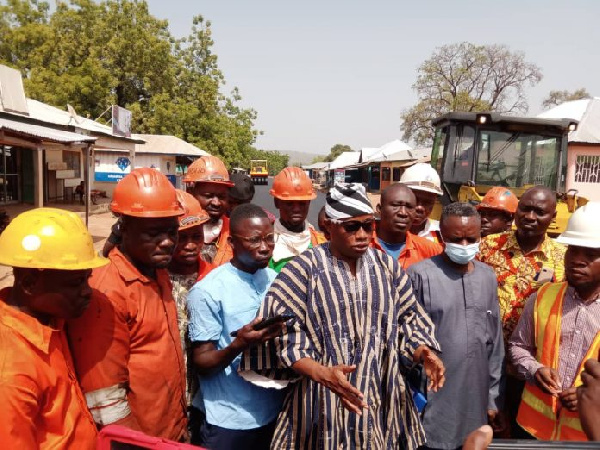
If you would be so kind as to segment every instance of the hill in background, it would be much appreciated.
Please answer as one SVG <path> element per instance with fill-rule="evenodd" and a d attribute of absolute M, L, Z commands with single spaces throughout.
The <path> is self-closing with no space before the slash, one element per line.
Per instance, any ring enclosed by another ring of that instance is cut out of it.
<path fill-rule="evenodd" d="M 315 157 L 320 156 L 327 156 L 314 153 L 303 152 L 299 151 L 281 150 L 276 150 L 281 153 L 289 156 L 289 166 L 293 165 L 298 162 L 301 165 L 306 165 L 310 164 Z"/>

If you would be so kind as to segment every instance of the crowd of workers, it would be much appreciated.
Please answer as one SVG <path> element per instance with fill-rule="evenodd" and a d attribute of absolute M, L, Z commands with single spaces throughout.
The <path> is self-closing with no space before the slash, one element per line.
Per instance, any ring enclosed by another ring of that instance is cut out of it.
<path fill-rule="evenodd" d="M 457 202 L 444 207 L 439 223 L 429 218 L 442 191 L 438 174 L 428 165 L 418 163 L 405 171 L 400 182 L 385 189 L 374 209 L 361 184 L 339 183 L 330 189 L 316 229 L 307 220 L 311 200 L 316 197 L 310 180 L 300 168 L 287 168 L 274 177 L 271 192 L 279 218 L 251 202 L 255 188 L 245 174 L 229 175 L 223 162 L 207 155 L 191 164 L 184 179 L 188 192 L 175 190 L 166 177 L 154 169 L 134 169 L 115 188 L 110 209 L 118 218 L 101 256 L 95 253 L 91 236 L 77 214 L 45 207 L 20 214 L 0 236 L 0 264 L 14 267 L 14 286 L 0 291 L 0 441 L 12 448 L 95 448 L 97 430 L 114 423 L 154 436 L 213 449 L 461 448 L 476 448 L 477 434 L 546 440 L 600 440 L 600 204 L 588 203 L 571 216 L 567 229 L 556 241 L 545 234 L 556 213 L 556 194 L 543 187 L 532 187 L 518 199 L 506 188 L 491 188 L 478 206 Z"/>

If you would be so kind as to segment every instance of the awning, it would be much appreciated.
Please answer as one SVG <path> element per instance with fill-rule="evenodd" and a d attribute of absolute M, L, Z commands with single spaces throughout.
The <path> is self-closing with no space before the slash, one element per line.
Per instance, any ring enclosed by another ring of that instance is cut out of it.
<path fill-rule="evenodd" d="M 59 130 L 42 126 L 25 123 L 5 118 L 0 118 L 0 130 L 4 130 L 15 133 L 28 136 L 39 140 L 65 144 L 86 143 L 92 143 L 96 141 L 95 137 L 88 136 L 71 132 Z"/>

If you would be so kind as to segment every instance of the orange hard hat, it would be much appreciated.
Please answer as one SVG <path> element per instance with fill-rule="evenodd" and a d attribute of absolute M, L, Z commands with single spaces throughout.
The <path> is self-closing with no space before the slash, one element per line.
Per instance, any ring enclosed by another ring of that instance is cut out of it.
<path fill-rule="evenodd" d="M 179 230 L 187 229 L 199 225 L 203 224 L 208 221 L 210 217 L 193 195 L 178 189 L 176 189 L 177 198 L 185 212 L 184 215 L 179 217 Z"/>
<path fill-rule="evenodd" d="M 511 214 L 515 214 L 518 204 L 518 199 L 508 188 L 502 187 L 493 187 L 486 193 L 481 202 L 477 207 L 477 209 L 487 208 L 504 211 Z"/>
<path fill-rule="evenodd" d="M 129 216 L 148 218 L 176 217 L 184 214 L 184 210 L 179 203 L 175 189 L 165 175 L 153 168 L 139 168 L 133 170 L 119 181 L 113 192 L 113 199 L 110 206 L 112 212 Z"/>
<path fill-rule="evenodd" d="M 230 181 L 229 174 L 223 162 L 217 157 L 211 155 L 207 155 L 201 157 L 195 161 L 188 167 L 187 172 L 183 179 L 183 181 L 187 183 L 208 182 L 222 184 L 230 187 L 234 186 L 234 183 Z"/>
<path fill-rule="evenodd" d="M 317 196 L 313 188 L 311 180 L 301 168 L 297 167 L 287 167 L 274 177 L 273 182 L 273 187 L 270 191 L 270 194 L 276 198 L 289 201 L 296 200 L 313 200 Z"/>

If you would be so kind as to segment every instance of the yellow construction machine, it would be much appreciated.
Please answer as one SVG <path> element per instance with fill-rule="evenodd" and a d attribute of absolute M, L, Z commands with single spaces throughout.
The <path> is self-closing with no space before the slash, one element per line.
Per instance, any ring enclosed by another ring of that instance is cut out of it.
<path fill-rule="evenodd" d="M 250 176 L 256 186 L 261 184 L 266 185 L 268 184 L 268 164 L 267 160 L 250 160 Z"/>
<path fill-rule="evenodd" d="M 571 213 L 578 207 L 587 203 L 587 199 L 578 196 L 576 190 L 566 190 L 568 132 L 576 130 L 577 122 L 567 119 L 546 119 L 505 116 L 494 113 L 465 113 L 453 112 L 431 121 L 436 130 L 431 156 L 431 164 L 439 173 L 444 193 L 441 204 L 457 201 L 478 203 L 492 186 L 506 186 L 519 198 L 527 188 L 537 185 L 546 186 L 557 192 L 557 216 L 547 231 L 554 237 L 564 231 Z M 442 211 L 439 204 L 433 215 Z"/>

